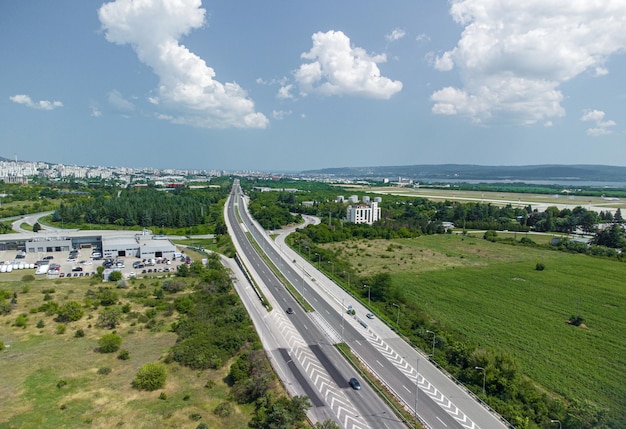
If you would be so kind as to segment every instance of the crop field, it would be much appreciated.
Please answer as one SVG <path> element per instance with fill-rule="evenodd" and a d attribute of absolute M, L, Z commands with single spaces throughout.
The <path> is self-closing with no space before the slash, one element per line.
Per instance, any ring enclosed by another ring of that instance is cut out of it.
<path fill-rule="evenodd" d="M 439 235 L 391 241 L 361 241 L 328 245 L 349 261 L 362 276 L 383 272 L 391 273 L 394 292 L 415 303 L 432 318 L 480 346 L 506 351 L 517 359 L 521 371 L 549 392 L 593 402 L 622 414 L 626 408 L 626 385 L 622 382 L 626 363 L 626 290 L 624 283 L 626 264 L 604 259 L 543 249 L 494 243 L 478 238 L 455 235 Z M 576 328 L 566 322 L 575 313 L 584 316 L 584 325 Z M 545 270 L 538 272 L 535 268 L 538 262 L 545 264 Z"/>
<path fill-rule="evenodd" d="M 17 293 L 16 306 L 8 315 L 0 315 L 0 338 L 6 347 L 0 354 L 1 381 L 0 388 L 0 428 L 78 428 L 82 427 L 99 428 L 121 427 L 134 428 L 196 428 L 200 422 L 210 427 L 235 428 L 246 427 L 253 407 L 233 404 L 233 412 L 227 419 L 216 416 L 213 411 L 218 404 L 228 400 L 229 388 L 224 381 L 228 372 L 229 364 L 218 370 L 195 371 L 174 363 L 167 365 L 168 376 L 165 388 L 150 392 L 133 389 L 131 385 L 139 367 L 146 363 L 160 361 L 176 341 L 176 335 L 168 329 L 177 316 L 160 311 L 147 322 L 145 316 L 150 309 L 145 303 L 125 296 L 130 293 L 139 294 L 157 287 L 159 280 L 151 279 L 130 281 L 129 289 L 117 289 L 121 302 L 130 304 L 130 310 L 122 319 L 115 331 L 95 326 L 98 315 L 103 307 L 83 306 L 85 313 L 80 320 L 67 323 L 64 333 L 59 330 L 60 323 L 54 321 L 56 314 L 48 315 L 43 312 L 30 312 L 46 302 L 56 302 L 60 305 L 70 301 L 84 302 L 88 290 L 97 290 L 101 284 L 90 279 L 11 281 L 3 276 L 0 289 Z M 120 360 L 117 353 L 100 353 L 96 351 L 101 335 L 114 332 L 122 337 L 121 348 L 129 351 L 129 360 Z M 21 314 L 28 316 L 24 327 L 16 326 L 16 319 Z M 79 328 L 84 332 L 84 337 L 75 336 Z"/>

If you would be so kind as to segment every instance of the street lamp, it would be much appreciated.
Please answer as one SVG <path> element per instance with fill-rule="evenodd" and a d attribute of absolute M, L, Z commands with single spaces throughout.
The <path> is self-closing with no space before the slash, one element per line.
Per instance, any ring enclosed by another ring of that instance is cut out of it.
<path fill-rule="evenodd" d="M 318 256 L 318 270 L 320 267 L 320 263 L 321 255 L 318 253 L 315 254 Z"/>
<path fill-rule="evenodd" d="M 392 303 L 392 307 L 393 306 L 398 308 L 397 317 L 396 325 L 399 327 L 399 320 L 400 310 L 400 306 L 394 303 Z"/>
<path fill-rule="evenodd" d="M 366 286 L 368 289 L 368 308 L 371 307 L 371 286 L 367 285 L 363 285 L 364 289 Z"/>
<path fill-rule="evenodd" d="M 425 331 L 428 333 L 432 333 L 433 335 L 432 349 L 432 353 L 431 356 L 434 361 L 435 347 L 436 335 L 433 331 L 427 330 Z"/>
<path fill-rule="evenodd" d="M 563 428 L 562 427 L 560 420 L 556 419 L 551 419 L 550 422 L 553 423 L 558 423 L 559 425 L 559 429 Z"/>
<path fill-rule="evenodd" d="M 475 369 L 483 372 L 483 385 L 482 387 L 483 395 L 485 395 L 485 390 L 486 376 L 486 372 L 485 368 L 479 366 L 475 366 Z"/>

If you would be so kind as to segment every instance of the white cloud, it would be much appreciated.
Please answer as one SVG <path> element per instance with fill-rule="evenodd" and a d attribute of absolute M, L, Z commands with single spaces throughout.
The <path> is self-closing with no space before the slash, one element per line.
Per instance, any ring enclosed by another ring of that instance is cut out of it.
<path fill-rule="evenodd" d="M 416 41 L 420 42 L 425 41 L 427 41 L 426 42 L 431 40 L 429 36 L 424 33 L 422 33 L 416 36 Z"/>
<path fill-rule="evenodd" d="M 519 122 L 529 124 L 563 116 L 565 112 L 561 105 L 562 94 L 558 86 L 586 72 L 598 77 L 609 72 L 605 67 L 607 57 L 626 50 L 626 0 L 615 0 L 608 2 L 594 2 L 586 0 L 529 0 L 518 2 L 503 2 L 495 0 L 452 0 L 450 10 L 453 19 L 465 28 L 456 47 L 437 57 L 433 63 L 437 70 L 458 70 L 463 83 L 461 88 L 444 88 L 432 94 L 433 113 L 456 114 L 468 117 L 477 122 L 483 122 L 497 113 L 511 115 Z"/>
<path fill-rule="evenodd" d="M 617 124 L 612 120 L 604 120 L 605 112 L 598 110 L 588 110 L 581 116 L 580 120 L 584 122 L 594 122 L 595 126 L 587 129 L 587 134 L 591 136 L 598 136 L 610 134 L 613 132 L 609 127 L 613 127 Z"/>
<path fill-rule="evenodd" d="M 102 116 L 102 112 L 101 111 L 97 106 L 93 105 L 90 106 L 90 112 L 91 110 L 90 116 L 97 118 L 101 117 Z"/>
<path fill-rule="evenodd" d="M 59 101 L 55 101 L 41 100 L 36 102 L 31 99 L 30 96 L 23 94 L 18 94 L 13 96 L 9 97 L 11 101 L 15 102 L 15 103 L 24 105 L 31 108 L 42 110 L 52 110 L 61 107 L 63 107 L 63 103 Z"/>
<path fill-rule="evenodd" d="M 289 85 L 282 86 L 279 90 L 276 96 L 279 99 L 292 99 L 295 97 L 291 93 L 294 87 L 293 84 L 287 84 Z"/>
<path fill-rule="evenodd" d="M 193 30 L 203 27 L 205 20 L 205 9 L 201 8 L 201 0 L 118 0 L 105 4 L 99 9 L 98 13 L 107 41 L 118 44 L 128 44 L 132 46 L 141 62 L 149 66 L 159 78 L 159 84 L 155 91 L 156 95 L 149 98 L 151 103 L 169 111 L 167 114 L 157 114 L 157 117 L 179 124 L 188 124 L 200 127 L 213 128 L 239 127 L 244 128 L 265 128 L 268 124 L 268 119 L 261 113 L 255 111 L 253 102 L 237 83 L 222 83 L 216 80 L 216 73 L 204 60 L 188 50 L 184 45 L 179 44 L 179 39 Z"/>
<path fill-rule="evenodd" d="M 133 103 L 124 98 L 120 92 L 116 90 L 114 90 L 108 93 L 108 100 L 111 105 L 117 110 L 127 113 L 132 112 L 136 109 Z"/>
<path fill-rule="evenodd" d="M 303 53 L 300 57 L 313 62 L 302 64 L 295 74 L 295 78 L 303 95 L 314 93 L 322 95 L 351 95 L 375 98 L 388 99 L 402 89 L 402 83 L 382 76 L 377 65 L 386 61 L 386 55 L 377 55 L 371 56 L 362 48 L 350 46 L 350 39 L 340 31 L 329 31 L 325 33 L 319 32 L 312 35 L 313 46 L 309 52 Z"/>
<path fill-rule="evenodd" d="M 403 29 L 396 28 L 389 34 L 385 35 L 385 39 L 390 42 L 399 40 L 405 37 L 406 33 Z"/>
<path fill-rule="evenodd" d="M 287 111 L 281 110 L 273 110 L 272 113 L 272 117 L 275 119 L 281 120 L 288 116 L 292 114 L 292 112 L 291 110 Z"/>

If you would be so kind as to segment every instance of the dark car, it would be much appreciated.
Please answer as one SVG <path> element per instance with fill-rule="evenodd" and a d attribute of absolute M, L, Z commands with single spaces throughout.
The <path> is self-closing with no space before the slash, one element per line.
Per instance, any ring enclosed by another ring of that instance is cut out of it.
<path fill-rule="evenodd" d="M 349 380 L 349 384 L 352 388 L 356 390 L 360 390 L 361 388 L 360 382 L 355 378 L 354 377 Z"/>
<path fill-rule="evenodd" d="M 48 255 L 44 257 L 43 256 L 43 260 L 52 260 L 55 258 L 51 255 Z"/>
<path fill-rule="evenodd" d="M 78 266 L 77 267 L 73 267 L 72 270 L 74 272 L 82 272 L 83 270 L 83 268 Z"/>
<path fill-rule="evenodd" d="M 294 311 L 293 310 L 291 307 L 289 307 L 286 309 L 286 313 L 289 314 L 293 314 Z"/>

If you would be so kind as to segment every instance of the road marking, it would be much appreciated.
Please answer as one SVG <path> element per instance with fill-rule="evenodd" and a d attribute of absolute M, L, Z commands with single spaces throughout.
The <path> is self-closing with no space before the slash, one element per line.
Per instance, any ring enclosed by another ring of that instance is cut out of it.
<path fill-rule="evenodd" d="M 448 427 L 447 426 L 438 416 L 434 416 L 438 419 L 436 420 L 439 420 L 444 427 Z"/>
<path fill-rule="evenodd" d="M 402 385 L 402 386 L 407 392 L 412 393 L 411 390 L 406 387 L 407 386 Z"/>
<path fill-rule="evenodd" d="M 382 367 L 384 367 L 382 363 L 377 360 L 375 361 Z"/>
<path fill-rule="evenodd" d="M 358 340 L 354 340 L 354 342 L 360 346 L 361 344 Z"/>

